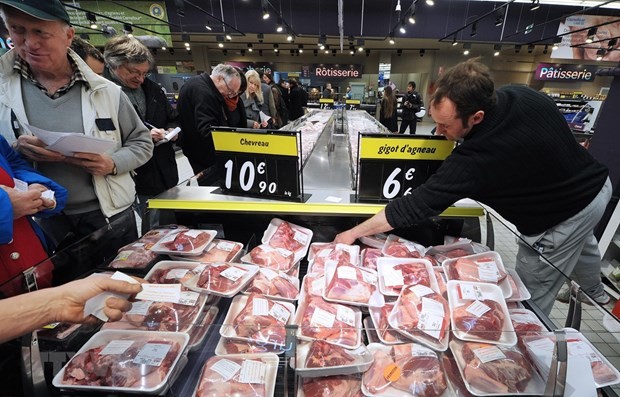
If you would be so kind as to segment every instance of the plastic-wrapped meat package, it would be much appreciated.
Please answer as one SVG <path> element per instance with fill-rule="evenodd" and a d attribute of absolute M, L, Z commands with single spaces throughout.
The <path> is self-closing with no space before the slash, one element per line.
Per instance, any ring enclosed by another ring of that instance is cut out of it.
<path fill-rule="evenodd" d="M 203 269 L 200 267 L 195 267 L 191 268 L 185 265 L 178 265 L 177 267 L 157 268 L 146 279 L 148 282 L 158 284 L 182 284 L 186 282 L 197 274 L 196 272 L 200 273 Z"/>
<path fill-rule="evenodd" d="M 378 234 L 362 237 L 359 239 L 361 243 L 373 248 L 382 249 L 388 237 L 389 236 L 383 233 L 380 233 Z"/>
<path fill-rule="evenodd" d="M 434 255 L 435 259 L 440 263 L 447 259 L 457 258 L 470 255 L 474 253 L 472 248 L 467 250 L 465 249 L 457 248 L 459 249 L 454 249 L 449 251 L 443 252 L 439 252 Z"/>
<path fill-rule="evenodd" d="M 439 287 L 439 292 L 443 297 L 447 299 L 447 287 L 444 276 L 443 270 L 439 270 L 438 268 L 434 268 L 433 270 L 434 272 L 438 287 Z"/>
<path fill-rule="evenodd" d="M 283 352 L 279 346 L 275 346 L 272 344 L 260 344 L 247 341 L 240 341 L 226 338 L 222 338 L 222 344 L 225 354 L 247 354 L 270 353 L 270 352 L 278 354 Z"/>
<path fill-rule="evenodd" d="M 322 298 L 325 285 L 325 275 L 321 273 L 316 273 L 312 272 L 307 274 L 304 276 L 303 287 L 303 292 L 305 296 L 320 297 Z"/>
<path fill-rule="evenodd" d="M 448 303 L 443 297 L 426 286 L 420 285 L 405 287 L 388 318 L 389 324 L 394 328 L 398 330 L 405 335 L 439 350 L 446 350 L 449 325 L 450 321 Z"/>
<path fill-rule="evenodd" d="M 382 308 L 372 308 L 371 311 L 372 320 L 375 325 L 376 331 L 382 342 L 390 344 L 404 343 L 406 340 L 403 336 L 389 325 L 388 318 L 395 304 L 386 303 Z M 378 316 L 378 325 L 376 320 Z"/>
<path fill-rule="evenodd" d="M 317 273 L 323 273 L 327 264 L 335 263 L 337 266 L 346 265 L 357 265 L 358 261 L 359 247 L 342 244 L 338 244 L 334 247 L 329 246 L 317 252 L 313 257 L 309 266 L 312 272 Z"/>
<path fill-rule="evenodd" d="M 186 252 L 193 251 L 204 245 L 208 242 L 212 240 L 213 236 L 212 234 L 206 231 L 194 230 L 188 230 L 177 233 L 174 239 L 171 241 L 163 243 L 163 246 L 167 249 L 171 251 Z"/>
<path fill-rule="evenodd" d="M 261 244 L 252 249 L 249 254 L 251 258 L 252 263 L 260 266 L 270 268 L 276 270 L 288 271 L 295 263 L 295 257 L 293 252 L 283 249 L 274 248 L 267 244 Z"/>
<path fill-rule="evenodd" d="M 321 251 L 328 250 L 328 252 L 330 252 L 335 249 L 336 249 L 337 243 L 320 243 L 316 242 L 311 244 L 309 248 L 308 259 L 310 261 L 314 259 Z"/>
<path fill-rule="evenodd" d="M 188 228 L 184 226 L 178 225 L 169 225 L 165 227 L 157 228 L 153 229 L 144 234 L 138 241 L 147 245 L 153 246 L 162 239 L 172 233 L 182 230 L 188 230 Z"/>
<path fill-rule="evenodd" d="M 466 386 L 462 377 L 455 359 L 453 355 L 449 351 L 442 355 L 442 360 L 443 366 L 445 373 L 450 385 L 450 388 L 454 397 L 474 397 L 468 390 Z"/>
<path fill-rule="evenodd" d="M 241 396 L 262 397 L 266 396 L 265 379 L 266 368 L 264 368 L 265 364 L 259 361 L 236 358 L 218 357 L 212 357 L 206 362 L 202 372 L 195 395 L 197 397 L 236 397 Z M 251 374 L 252 370 L 256 373 Z"/>
<path fill-rule="evenodd" d="M 331 367 L 349 365 L 355 362 L 355 358 L 342 347 L 333 345 L 321 340 L 316 340 L 311 343 L 306 359 L 305 364 L 305 368 L 312 368 Z"/>
<path fill-rule="evenodd" d="M 499 341 L 502 336 L 504 325 L 504 321 L 506 316 L 502 307 L 498 302 L 490 299 L 485 299 L 481 300 L 466 300 L 464 304 L 455 308 L 451 314 L 455 328 L 465 333 L 488 341 Z"/>
<path fill-rule="evenodd" d="M 377 258 L 382 257 L 381 249 L 375 248 L 367 248 L 362 251 L 361 255 L 362 257 L 362 262 L 361 266 L 373 270 L 377 271 Z"/>
<path fill-rule="evenodd" d="M 289 300 L 296 300 L 299 294 L 299 279 L 290 276 L 283 272 L 277 272 L 268 268 L 261 268 L 248 287 L 246 288 L 245 293 L 257 293 L 273 297 L 281 298 Z"/>
<path fill-rule="evenodd" d="M 349 265 L 339 265 L 334 270 L 331 266 L 327 268 L 334 272 L 328 271 L 327 285 L 324 291 L 324 299 L 333 300 L 365 304 L 368 304 L 372 296 L 377 289 L 377 275 L 372 271 Z M 328 277 L 331 273 L 331 279 Z"/>
<path fill-rule="evenodd" d="M 305 397 L 362 397 L 364 396 L 361 391 L 361 380 L 359 377 L 348 375 L 337 375 L 339 376 L 334 376 L 314 378 L 304 378 L 302 387 Z"/>
<path fill-rule="evenodd" d="M 143 389 L 156 387 L 164 382 L 178 357 L 182 353 L 180 344 L 165 338 L 135 336 L 130 340 L 114 340 L 75 355 L 65 368 L 62 384 L 67 385 L 102 386 Z M 150 355 L 154 351 L 159 353 L 156 355 Z"/>
<path fill-rule="evenodd" d="M 268 243 L 271 247 L 284 249 L 294 253 L 303 249 L 308 244 L 311 237 L 303 231 L 297 228 L 293 228 L 288 222 L 283 221 L 278 225 L 276 230 L 269 240 Z"/>
<path fill-rule="evenodd" d="M 437 397 L 442 396 L 447 387 L 446 379 L 437 353 L 429 349 L 416 344 L 395 345 L 390 347 L 375 344 L 368 347 L 373 354 L 375 360 L 372 367 L 363 375 L 363 385 L 371 394 L 379 396 L 412 396 Z M 386 369 L 392 366 L 400 368 L 400 374 L 394 372 L 386 374 Z"/>
<path fill-rule="evenodd" d="M 456 280 L 493 283 L 497 284 L 505 279 L 507 274 L 503 269 L 503 265 L 497 263 L 496 258 L 491 256 L 474 259 L 465 257 L 457 259 L 456 261 L 445 264 L 448 278 L 452 280 Z"/>
<path fill-rule="evenodd" d="M 226 293 L 237 288 L 239 279 L 243 280 L 247 270 L 241 267 L 236 266 L 233 264 L 211 264 L 206 266 L 200 275 L 196 285 L 201 288 L 222 293 Z"/>
<path fill-rule="evenodd" d="M 253 293 L 249 297 L 245 306 L 233 321 L 232 325 L 234 328 L 237 336 L 247 338 L 255 341 L 283 345 L 286 337 L 286 331 L 285 327 L 289 319 L 292 314 L 287 307 L 277 302 L 264 298 L 262 295 Z"/>
<path fill-rule="evenodd" d="M 509 313 L 514 329 L 519 340 L 519 345 L 524 349 L 523 338 L 534 335 L 541 335 L 548 332 L 546 328 L 534 313 L 526 309 L 510 309 Z"/>
<path fill-rule="evenodd" d="M 404 258 L 421 258 L 424 254 L 425 250 L 423 246 L 399 237 L 394 235 L 389 235 L 389 236 L 382 250 L 383 255 L 391 257 Z"/>
<path fill-rule="evenodd" d="M 338 304 L 327 302 L 320 298 L 307 297 L 305 302 L 301 305 L 302 315 L 300 324 L 301 335 L 308 338 L 322 340 L 345 347 L 355 348 L 359 346 L 360 341 L 361 317 L 361 313 L 350 307 Z"/>
<path fill-rule="evenodd" d="M 142 243 L 133 243 L 122 248 L 107 267 L 112 268 L 125 268 L 144 269 L 157 258 L 157 254 L 149 249 L 148 246 Z"/>
<path fill-rule="evenodd" d="M 380 261 L 379 267 L 380 269 L 380 276 L 383 282 L 383 293 L 394 296 L 399 295 L 404 286 L 415 285 L 422 285 L 431 288 L 436 287 L 431 281 L 433 277 L 429 274 L 429 268 L 426 263 L 422 262 L 400 263 L 391 265 Z"/>
<path fill-rule="evenodd" d="M 424 255 L 422 259 L 428 260 L 431 264 L 433 266 L 440 266 L 441 264 L 441 262 L 435 259 L 436 258 L 430 255 Z"/>
<path fill-rule="evenodd" d="M 523 392 L 532 378 L 534 371 L 527 357 L 516 347 L 499 346 L 480 343 L 467 342 L 462 344 L 460 354 L 464 363 L 462 371 L 465 380 L 470 386 L 484 393 L 512 394 Z M 457 357 L 460 352 L 454 352 Z"/>
<path fill-rule="evenodd" d="M 243 244 L 236 242 L 226 240 L 214 239 L 211 243 L 205 250 L 204 254 L 197 257 L 193 257 L 192 260 L 209 263 L 222 262 L 232 262 L 243 247 Z"/>

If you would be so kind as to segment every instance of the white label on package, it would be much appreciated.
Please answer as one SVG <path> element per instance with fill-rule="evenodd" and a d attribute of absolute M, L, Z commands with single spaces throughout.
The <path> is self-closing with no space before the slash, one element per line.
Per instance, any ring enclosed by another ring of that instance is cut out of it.
<path fill-rule="evenodd" d="M 404 279 L 401 270 L 394 270 L 392 267 L 383 272 L 384 283 L 386 287 L 400 286 L 404 286 Z"/>
<path fill-rule="evenodd" d="M 432 289 L 424 285 L 416 285 L 408 288 L 413 292 L 419 297 L 421 298 L 427 295 L 435 293 Z"/>
<path fill-rule="evenodd" d="M 277 303 L 274 303 L 274 304 L 269 312 L 269 314 L 279 322 L 285 324 L 288 320 L 291 314 L 289 310 L 283 306 Z"/>
<path fill-rule="evenodd" d="M 433 357 L 437 358 L 437 354 L 433 351 L 429 349 L 416 344 L 411 344 L 411 355 L 414 357 Z"/>
<path fill-rule="evenodd" d="M 178 268 L 174 269 L 170 269 L 166 274 L 165 278 L 168 279 L 180 279 L 186 276 L 189 271 L 189 269 L 185 269 Z"/>
<path fill-rule="evenodd" d="M 337 268 L 337 277 L 341 279 L 356 280 L 357 280 L 357 273 L 356 269 L 350 266 L 340 266 L 338 267 Z"/>
<path fill-rule="evenodd" d="M 270 281 L 271 281 L 278 276 L 278 273 L 276 271 L 266 268 L 262 268 L 259 270 L 262 275 L 263 275 Z"/>
<path fill-rule="evenodd" d="M 181 284 L 142 284 L 142 291 L 136 295 L 136 299 L 141 300 L 148 300 L 158 302 L 163 302 L 178 303 L 180 298 L 181 288 Z"/>
<path fill-rule="evenodd" d="M 443 320 L 443 315 L 439 315 L 435 313 L 429 312 L 422 312 L 420 315 L 418 325 L 417 323 L 417 328 L 435 339 L 439 340 L 441 335 L 442 326 Z"/>
<path fill-rule="evenodd" d="M 403 244 L 407 249 L 410 253 L 417 252 L 417 248 L 415 244 L 411 242 L 405 241 L 407 242 L 403 242 Z"/>
<path fill-rule="evenodd" d="M 444 316 L 445 313 L 444 309 L 444 305 L 440 302 L 429 298 L 423 297 L 422 298 L 422 307 L 421 312 L 428 312 Z"/>
<path fill-rule="evenodd" d="M 166 343 L 146 343 L 142 348 L 138 354 L 134 358 L 132 363 L 139 364 L 143 364 L 153 366 L 160 366 L 164 359 L 173 345 Z"/>
<path fill-rule="evenodd" d="M 144 315 L 146 315 L 149 309 L 153 302 L 151 301 L 135 301 L 137 302 L 132 302 L 132 306 L 131 310 L 127 312 L 127 314 Z"/>
<path fill-rule="evenodd" d="M 196 238 L 201 234 L 205 232 L 201 230 L 191 229 L 184 232 L 186 237 Z"/>
<path fill-rule="evenodd" d="M 475 356 L 483 363 L 485 363 L 497 360 L 502 360 L 506 358 L 505 354 L 496 346 L 488 346 L 490 347 L 481 348 L 474 350 Z"/>
<path fill-rule="evenodd" d="M 334 250 L 331 248 L 328 248 L 320 250 L 317 256 L 320 257 L 326 257 L 330 255 L 330 253 Z"/>
<path fill-rule="evenodd" d="M 569 339 L 567 344 L 568 348 L 568 356 L 583 356 L 588 358 L 592 362 L 602 361 L 601 360 L 591 347 L 585 342 L 578 339 Z"/>
<path fill-rule="evenodd" d="M 546 337 L 544 338 L 525 342 L 528 348 L 533 352 L 553 352 L 555 345 L 553 341 Z M 568 344 L 569 348 L 570 353 L 570 344 Z"/>
<path fill-rule="evenodd" d="M 336 317 L 335 315 L 324 310 L 319 308 L 315 308 L 310 321 L 311 326 L 319 327 L 332 328 Z"/>
<path fill-rule="evenodd" d="M 229 252 L 233 250 L 237 243 L 225 241 L 220 241 L 216 246 L 217 249 Z"/>
<path fill-rule="evenodd" d="M 298 242 L 303 245 L 306 245 L 309 236 L 305 233 L 299 230 L 296 230 L 295 229 L 293 238 Z"/>
<path fill-rule="evenodd" d="M 490 310 L 491 310 L 491 308 L 483 303 L 479 301 L 474 301 L 473 303 L 466 308 L 466 311 L 471 314 L 472 314 L 477 317 L 480 317 Z"/>
<path fill-rule="evenodd" d="M 228 381 L 235 376 L 242 366 L 235 362 L 227 359 L 221 359 L 209 368 L 221 375 L 224 381 Z"/>
<path fill-rule="evenodd" d="M 201 295 L 197 292 L 191 291 L 182 291 L 180 294 L 179 304 L 189 306 L 195 306 L 200 296 Z"/>
<path fill-rule="evenodd" d="M 131 245 L 133 246 L 132 247 L 140 248 L 145 246 L 145 244 L 143 243 L 135 243 Z"/>
<path fill-rule="evenodd" d="M 322 293 L 324 288 L 325 280 L 324 276 L 312 281 L 311 288 L 311 293 L 314 295 L 322 295 Z"/>
<path fill-rule="evenodd" d="M 265 377 L 267 366 L 265 363 L 253 360 L 245 360 L 242 364 L 240 373 L 239 378 L 239 383 L 243 383 L 262 384 L 265 382 Z"/>
<path fill-rule="evenodd" d="M 248 272 L 242 269 L 232 266 L 227 269 L 221 272 L 221 275 L 226 278 L 234 282 L 235 282 L 245 275 Z"/>
<path fill-rule="evenodd" d="M 475 285 L 459 284 L 459 286 L 461 293 L 461 299 L 466 300 L 480 300 L 484 299 L 484 295 L 480 286 Z"/>
<path fill-rule="evenodd" d="M 126 250 L 118 253 L 116 257 L 115 256 L 114 261 L 124 261 L 128 259 L 134 252 L 135 251 Z"/>
<path fill-rule="evenodd" d="M 351 326 L 355 326 L 355 313 L 353 309 L 344 306 L 338 305 L 337 308 L 337 312 L 336 319 L 346 324 Z"/>
<path fill-rule="evenodd" d="M 269 303 L 266 299 L 260 298 L 254 298 L 253 300 L 252 313 L 254 316 L 265 316 L 269 315 Z"/>
<path fill-rule="evenodd" d="M 123 354 L 134 342 L 130 340 L 112 340 L 100 351 L 99 355 L 116 355 Z"/>
<path fill-rule="evenodd" d="M 294 254 L 290 251 L 283 248 L 276 248 L 279 254 L 286 258 Z"/>
<path fill-rule="evenodd" d="M 367 271 L 361 270 L 361 272 L 364 282 L 368 283 L 369 284 L 376 285 L 377 283 L 377 278 L 374 274 Z"/>
<path fill-rule="evenodd" d="M 480 281 L 485 281 L 497 283 L 498 279 L 499 272 L 495 262 L 477 262 Z"/>
<path fill-rule="evenodd" d="M 26 182 L 16 178 L 13 178 L 14 184 L 14 189 L 21 192 L 27 192 L 28 190 L 28 183 L 26 183 Z"/>

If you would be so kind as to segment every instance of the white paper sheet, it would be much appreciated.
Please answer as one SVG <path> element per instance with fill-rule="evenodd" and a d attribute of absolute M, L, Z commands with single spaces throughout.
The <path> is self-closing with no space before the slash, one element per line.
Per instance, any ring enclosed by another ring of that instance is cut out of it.
<path fill-rule="evenodd" d="M 67 156 L 72 156 L 78 152 L 99 154 L 104 153 L 115 148 L 117 143 L 114 141 L 97 138 L 78 133 L 71 133 L 47 131 L 27 124 L 26 128 L 31 131 L 34 135 L 46 144 L 46 149 L 55 151 Z"/>

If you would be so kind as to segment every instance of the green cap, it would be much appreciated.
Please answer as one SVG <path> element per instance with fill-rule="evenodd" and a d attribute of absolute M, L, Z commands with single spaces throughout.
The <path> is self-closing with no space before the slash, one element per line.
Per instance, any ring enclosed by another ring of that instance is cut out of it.
<path fill-rule="evenodd" d="M 52 21 L 59 20 L 64 21 L 70 24 L 70 18 L 63 4 L 58 0 L 0 0 L 0 4 L 10 6 L 35 18 L 48 21 Z"/>

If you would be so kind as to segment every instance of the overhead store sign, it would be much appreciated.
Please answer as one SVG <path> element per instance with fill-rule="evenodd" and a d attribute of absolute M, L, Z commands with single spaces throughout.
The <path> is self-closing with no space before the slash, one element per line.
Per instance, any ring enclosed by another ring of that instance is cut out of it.
<path fill-rule="evenodd" d="M 65 7 L 78 35 L 84 33 L 90 35 L 89 42 L 96 46 L 104 46 L 108 39 L 101 34 L 101 30 L 104 25 L 114 29 L 117 35 L 123 34 L 123 25 L 127 23 L 133 25 L 133 35 L 150 48 L 159 48 L 163 46 L 172 46 L 172 39 L 169 26 L 166 6 L 164 1 L 124 1 L 122 7 L 113 2 L 88 0 L 76 2 L 70 4 L 81 9 L 90 11 L 97 14 L 106 16 L 122 22 L 117 22 L 97 15 L 98 31 L 88 28 L 91 24 L 86 17 L 86 12 L 69 7 Z"/>
<path fill-rule="evenodd" d="M 542 63 L 538 65 L 535 74 L 535 79 L 542 81 L 580 82 L 590 82 L 594 80 L 596 71 L 599 67 L 592 65 L 557 64 Z"/>
<path fill-rule="evenodd" d="M 316 78 L 324 80 L 351 79 L 362 78 L 363 65 L 355 64 L 343 65 L 345 64 L 312 64 L 311 66 L 302 66 L 302 78 Z"/>
<path fill-rule="evenodd" d="M 230 61 L 226 61 L 225 64 L 233 66 L 238 67 L 245 71 L 253 70 L 257 69 L 258 70 L 262 70 L 265 72 L 273 74 L 275 72 L 275 68 L 274 63 L 270 62 L 244 62 Z"/>

